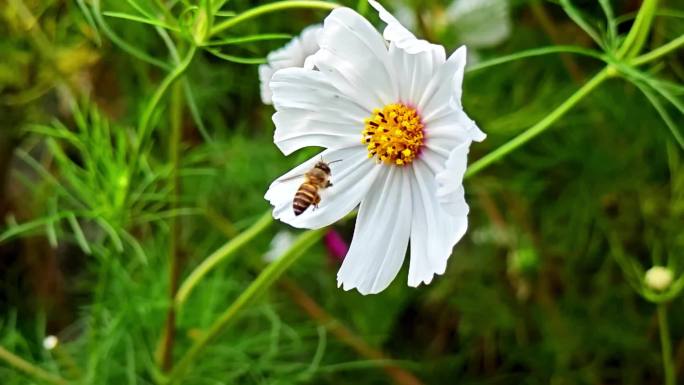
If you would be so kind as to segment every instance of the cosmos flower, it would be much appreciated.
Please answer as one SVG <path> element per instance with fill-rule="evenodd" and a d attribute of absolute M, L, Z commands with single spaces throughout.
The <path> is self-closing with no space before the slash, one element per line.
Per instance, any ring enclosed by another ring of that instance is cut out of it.
<path fill-rule="evenodd" d="M 293 67 L 302 67 L 307 57 L 316 52 L 319 48 L 317 41 L 317 36 L 322 29 L 322 25 L 312 25 L 303 30 L 301 34 L 293 39 L 283 47 L 270 53 L 267 57 L 267 63 L 259 66 L 259 74 L 262 102 L 266 104 L 272 104 L 272 93 L 268 85 L 274 73 L 279 69 Z"/>
<path fill-rule="evenodd" d="M 512 23 L 510 13 L 509 0 L 454 0 L 446 11 L 446 19 L 449 27 L 455 29 L 457 37 L 461 43 L 473 48 L 489 48 L 500 44 L 510 37 L 512 30 Z"/>
<path fill-rule="evenodd" d="M 318 146 L 326 149 L 273 182 L 264 197 L 274 206 L 273 217 L 298 228 L 318 228 L 330 225 L 358 207 L 358 215 L 351 245 L 338 274 L 338 285 L 347 290 L 355 288 L 362 294 L 377 293 L 385 289 L 397 275 L 403 263 L 410 240 L 409 286 L 431 283 L 434 274 L 443 274 L 452 249 L 466 231 L 468 210 L 462 185 L 470 142 L 483 140 L 485 136 L 463 110 L 461 103 L 461 89 L 467 50 L 462 46 L 447 59 L 444 48 L 416 38 L 379 4 L 370 0 L 386 25 L 383 36 L 363 17 L 349 8 L 337 8 L 325 19 L 324 28 L 319 36 L 320 50 L 307 59 L 308 68 L 289 68 L 276 71 L 270 84 L 276 111 L 273 118 L 276 128 L 273 141 L 286 156 L 303 147 Z M 330 164 L 332 186 L 319 191 L 321 199 L 318 207 L 310 207 L 299 216 L 293 212 L 293 199 L 307 172 L 322 159 Z"/>
<path fill-rule="evenodd" d="M 397 18 L 409 28 L 413 28 L 416 24 L 416 18 L 420 17 L 438 31 L 448 31 L 449 36 L 453 35 L 459 43 L 466 45 L 470 50 L 468 60 L 470 64 L 478 62 L 476 50 L 494 47 L 506 41 L 512 33 L 512 22 L 510 12 L 510 0 L 453 0 L 446 9 L 421 7 L 420 15 L 405 1 L 399 2 L 396 8 Z"/>

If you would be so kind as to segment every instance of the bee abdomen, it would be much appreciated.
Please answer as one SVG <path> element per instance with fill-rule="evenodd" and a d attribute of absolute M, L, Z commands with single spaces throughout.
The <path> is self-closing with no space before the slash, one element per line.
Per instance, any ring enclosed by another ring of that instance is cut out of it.
<path fill-rule="evenodd" d="M 293 209 L 296 216 L 301 214 L 311 205 L 316 202 L 318 194 L 316 187 L 309 183 L 303 183 L 300 187 L 296 193 L 293 202 Z"/>

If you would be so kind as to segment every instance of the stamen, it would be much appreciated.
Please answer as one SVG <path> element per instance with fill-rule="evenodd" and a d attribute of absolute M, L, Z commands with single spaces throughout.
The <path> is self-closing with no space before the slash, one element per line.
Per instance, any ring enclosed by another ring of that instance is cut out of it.
<path fill-rule="evenodd" d="M 424 139 L 423 126 L 420 117 L 415 109 L 399 103 L 387 105 L 381 109 L 374 110 L 372 115 L 365 120 L 365 127 L 362 133 L 361 142 L 367 145 L 369 159 L 376 156 L 379 162 L 401 166 L 409 164 L 419 155 Z"/>

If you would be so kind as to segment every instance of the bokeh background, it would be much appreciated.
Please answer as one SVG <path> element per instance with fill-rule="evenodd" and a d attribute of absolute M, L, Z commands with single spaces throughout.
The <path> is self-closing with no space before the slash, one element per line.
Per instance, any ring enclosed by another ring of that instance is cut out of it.
<path fill-rule="evenodd" d="M 111 12 L 150 13 L 169 23 L 193 17 L 186 1 L 0 0 L 0 347 L 74 384 L 154 384 L 165 379 L 157 357 L 168 314 L 170 289 L 215 250 L 245 230 L 269 209 L 263 195 L 272 180 L 316 152 L 315 148 L 284 157 L 273 144 L 272 107 L 261 104 L 256 64 L 235 62 L 262 58 L 288 40 L 275 40 L 220 47 L 223 59 L 204 50 L 196 55 L 182 81 L 171 87 L 152 117 L 151 139 L 138 156 L 134 150 L 136 131 L 146 104 L 174 61 L 159 26 L 113 16 Z M 656 305 L 644 298 L 642 273 L 653 265 L 669 265 L 677 278 L 684 267 L 684 152 L 641 90 L 623 79 L 610 79 L 585 98 L 546 133 L 465 182 L 471 211 L 469 232 L 455 248 L 446 272 L 430 285 L 414 289 L 406 286 L 406 267 L 386 292 L 368 297 L 337 289 L 335 276 L 342 259 L 321 240 L 204 350 L 184 380 L 188 384 L 659 384 L 664 383 Z M 477 159 L 538 122 L 603 67 L 601 61 L 569 53 L 522 59 L 466 73 L 462 103 L 489 138 L 471 147 L 471 160 Z M 600 50 L 556 2 L 511 0 L 505 10 L 490 8 L 481 13 L 459 14 L 450 1 L 386 2 L 418 35 L 444 45 L 449 53 L 463 43 L 469 44 L 474 64 L 523 50 L 552 45 L 571 45 Z M 277 232 L 295 230 L 276 222 L 211 272 L 196 288 L 175 320 L 173 363 L 268 264 L 264 259 Z M 296 35 L 307 25 L 322 21 L 327 11 L 296 9 L 265 15 L 230 31 L 237 36 L 268 32 Z M 662 0 L 646 47 L 657 47 L 684 34 L 684 4 L 677 0 Z M 684 383 L 684 314 L 681 297 L 667 302 L 674 363 Z M 684 57 L 680 49 L 647 70 L 674 85 L 673 95 L 681 101 Z M 619 20 L 618 31 L 626 34 L 641 3 L 637 0 L 610 1 Z M 573 4 L 598 31 L 607 25 L 599 3 L 592 0 L 573 0 Z M 0 382 L 5 385 L 46 383 L 0 361 Z M 349 243 L 353 230 L 353 218 L 330 228 Z M 243 11 L 259 3 L 237 0 L 224 4 L 222 11 Z M 380 28 L 379 20 L 364 2 L 340 2 L 362 11 Z M 663 104 L 675 127 L 682 129 L 682 113 L 671 104 Z M 179 28 L 165 34 L 181 51 L 188 47 Z M 58 346 L 47 350 L 42 343 L 47 335 L 57 336 Z M 174 280 L 170 260 L 179 260 Z"/>

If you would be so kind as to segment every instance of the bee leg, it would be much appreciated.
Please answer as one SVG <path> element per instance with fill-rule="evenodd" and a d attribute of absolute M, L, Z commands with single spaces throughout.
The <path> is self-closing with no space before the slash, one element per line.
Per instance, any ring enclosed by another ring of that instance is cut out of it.
<path fill-rule="evenodd" d="M 312 203 L 313 207 L 312 211 L 316 211 L 314 210 L 318 209 L 320 201 L 320 196 L 317 195 Z"/>

